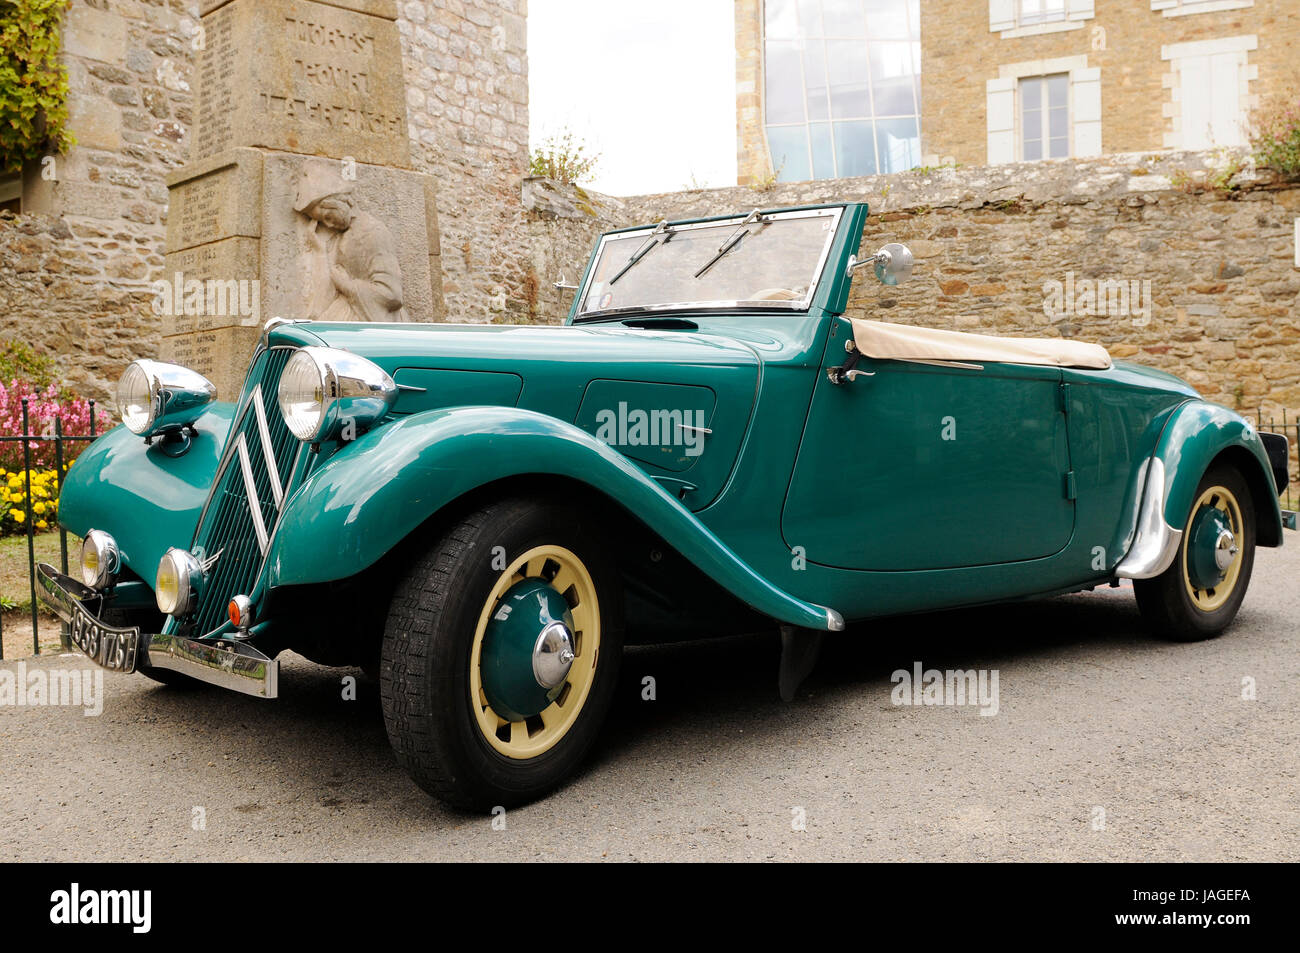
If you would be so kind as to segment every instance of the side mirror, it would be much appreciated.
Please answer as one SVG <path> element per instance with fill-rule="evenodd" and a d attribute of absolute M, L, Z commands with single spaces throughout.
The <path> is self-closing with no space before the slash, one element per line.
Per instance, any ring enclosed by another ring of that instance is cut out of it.
<path fill-rule="evenodd" d="M 875 255 L 859 261 L 855 256 L 850 258 L 848 265 L 849 275 L 858 268 L 867 265 L 873 265 L 876 276 L 881 283 L 888 286 L 896 286 L 909 279 L 914 263 L 914 256 L 908 247 L 899 243 L 890 243 L 883 246 Z"/>

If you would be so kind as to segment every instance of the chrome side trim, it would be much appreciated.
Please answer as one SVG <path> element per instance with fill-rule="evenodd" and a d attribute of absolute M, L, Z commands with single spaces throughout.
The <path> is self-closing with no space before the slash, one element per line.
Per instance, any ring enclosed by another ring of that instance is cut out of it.
<path fill-rule="evenodd" d="M 827 631 L 843 631 L 845 627 L 845 623 L 841 614 L 835 610 L 827 608 Z"/>
<path fill-rule="evenodd" d="M 1139 513 L 1136 535 L 1126 555 L 1116 568 L 1115 575 L 1122 578 L 1147 579 L 1160 575 L 1173 563 L 1182 541 L 1183 531 L 1169 526 L 1163 516 L 1165 505 L 1165 468 L 1162 460 L 1153 457 L 1146 469 L 1146 482 Z"/>
<path fill-rule="evenodd" d="M 260 385 L 253 390 L 252 399 L 260 441 L 269 474 L 272 492 L 277 510 L 283 506 L 284 490 L 276 461 Z"/>
<path fill-rule="evenodd" d="M 236 448 L 242 477 L 248 501 L 248 506 L 261 552 L 265 558 L 269 547 L 269 537 L 261 510 L 261 503 L 256 491 L 255 479 L 244 434 L 240 433 L 236 439 Z"/>

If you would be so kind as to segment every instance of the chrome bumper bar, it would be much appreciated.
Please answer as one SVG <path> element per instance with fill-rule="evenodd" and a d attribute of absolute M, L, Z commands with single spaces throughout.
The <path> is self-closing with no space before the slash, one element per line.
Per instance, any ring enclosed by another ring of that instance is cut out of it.
<path fill-rule="evenodd" d="M 199 641 L 174 635 L 141 633 L 138 628 L 121 629 L 103 624 L 86 604 L 95 605 L 102 598 L 99 593 L 42 562 L 37 567 L 38 594 L 41 601 L 71 627 L 73 647 L 97 664 L 112 671 L 132 672 L 147 668 L 174 671 L 204 682 L 244 694 L 269 699 L 278 697 L 278 663 L 251 646 L 237 641 Z"/>

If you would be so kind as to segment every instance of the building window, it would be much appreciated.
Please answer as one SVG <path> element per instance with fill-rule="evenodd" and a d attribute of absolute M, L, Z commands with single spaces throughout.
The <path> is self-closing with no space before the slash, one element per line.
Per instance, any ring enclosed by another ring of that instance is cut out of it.
<path fill-rule="evenodd" d="M 990 31 L 999 33 L 1003 39 L 1012 39 L 1066 31 L 1082 29 L 1085 21 L 1095 17 L 1095 0 L 988 0 Z"/>
<path fill-rule="evenodd" d="M 765 30 L 764 101 L 766 130 L 773 168 L 781 182 L 904 171 L 920 164 L 920 47 L 919 0 L 766 0 L 764 7 Z"/>
<path fill-rule="evenodd" d="M 1065 72 L 1049 76 L 1022 78 L 1019 82 L 1021 145 L 1021 160 L 1028 161 L 1049 158 L 1062 158 L 1070 156 L 1069 129 L 1069 76 Z"/>
<path fill-rule="evenodd" d="M 1165 113 L 1172 121 L 1173 130 L 1165 135 L 1165 147 L 1195 150 L 1246 145 L 1246 122 L 1249 100 L 1248 85 L 1253 73 L 1248 61 L 1249 52 L 1257 48 L 1257 39 L 1254 35 L 1190 42 L 1164 46 L 1161 57 L 1172 64 L 1173 101 L 1166 105 Z"/>
<path fill-rule="evenodd" d="M 1019 0 L 1019 16 L 1018 21 L 1021 26 L 1025 26 L 1065 20 L 1067 12 L 1066 0 Z"/>
<path fill-rule="evenodd" d="M 1100 68 L 1088 66 L 1086 55 L 1000 65 L 997 78 L 986 80 L 986 112 L 989 164 L 1067 157 L 1085 158 L 1102 155 L 1101 121 L 1102 117 Z"/>
<path fill-rule="evenodd" d="M 1151 10 L 1161 12 L 1166 17 L 1174 17 L 1193 14 L 1230 11 L 1242 9 L 1254 6 L 1256 0 L 1151 0 Z"/>
<path fill-rule="evenodd" d="M 22 174 L 0 174 L 0 211 L 7 211 L 20 215 L 22 208 Z"/>

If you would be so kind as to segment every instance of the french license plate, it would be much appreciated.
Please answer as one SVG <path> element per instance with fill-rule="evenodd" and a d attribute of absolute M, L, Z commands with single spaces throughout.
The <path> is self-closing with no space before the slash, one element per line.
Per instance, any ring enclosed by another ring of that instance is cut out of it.
<path fill-rule="evenodd" d="M 135 671 L 140 635 L 139 628 L 120 629 L 105 625 L 78 604 L 69 622 L 70 640 L 79 650 L 99 665 L 109 670 L 128 673 Z"/>

